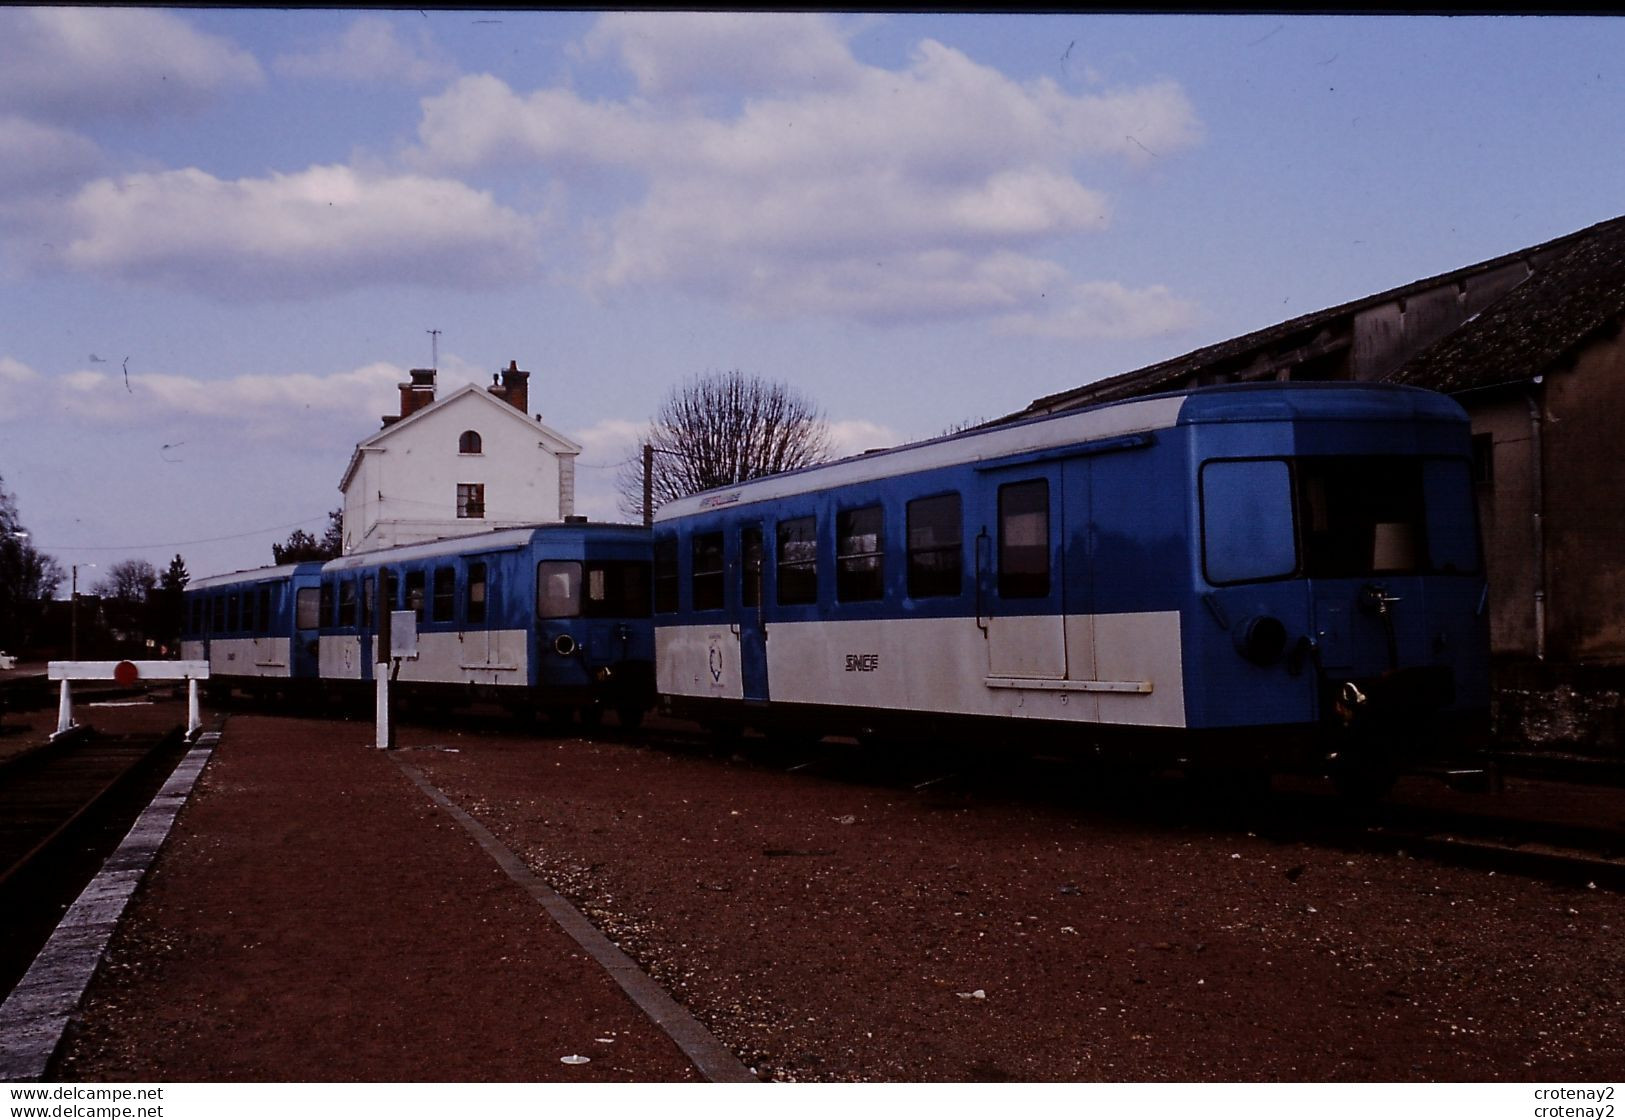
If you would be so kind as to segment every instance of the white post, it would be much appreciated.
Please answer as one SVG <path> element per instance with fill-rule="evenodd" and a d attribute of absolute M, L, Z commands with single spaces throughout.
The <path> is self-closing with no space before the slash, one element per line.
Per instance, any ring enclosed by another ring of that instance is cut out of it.
<path fill-rule="evenodd" d="M 73 728 L 71 704 L 70 681 L 66 678 L 60 680 L 59 712 L 57 729 L 55 735 L 60 736 L 65 734 Z"/>
<path fill-rule="evenodd" d="M 189 738 L 195 736 L 201 729 L 199 694 L 199 683 L 196 677 L 188 677 L 188 725 L 187 734 Z"/>
<path fill-rule="evenodd" d="M 375 665 L 377 705 L 376 728 L 376 748 L 381 749 L 388 749 L 390 745 L 389 663 L 385 661 Z"/>

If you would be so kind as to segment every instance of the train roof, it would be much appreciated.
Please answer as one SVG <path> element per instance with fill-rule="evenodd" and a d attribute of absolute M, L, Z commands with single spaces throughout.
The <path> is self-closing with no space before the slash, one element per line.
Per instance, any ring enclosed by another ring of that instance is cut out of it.
<path fill-rule="evenodd" d="M 245 583 L 255 583 L 286 578 L 302 568 L 313 569 L 320 567 L 319 561 L 293 563 L 226 573 L 190 580 L 184 589 L 189 592 Z"/>
<path fill-rule="evenodd" d="M 501 551 L 526 547 L 539 536 L 604 535 L 620 531 L 620 535 L 637 536 L 647 533 L 641 525 L 580 521 L 530 525 L 517 528 L 501 529 L 349 554 L 326 562 L 322 571 L 339 571 L 468 553 Z"/>
<path fill-rule="evenodd" d="M 1219 386 L 1141 397 L 974 429 L 698 493 L 664 504 L 654 517 L 659 522 L 742 504 L 775 499 L 815 490 L 899 476 L 947 466 L 985 463 L 1073 445 L 1129 438 L 1182 425 L 1254 421 L 1299 421 L 1317 419 L 1395 420 L 1430 422 L 1463 422 L 1466 413 L 1451 398 L 1412 386 L 1341 383 L 1280 383 Z"/>
<path fill-rule="evenodd" d="M 195 579 L 188 583 L 186 590 L 194 591 L 287 578 L 302 569 L 313 571 L 342 570 L 472 552 L 486 552 L 525 547 L 538 535 L 581 534 L 598 534 L 616 530 L 632 536 L 644 534 L 646 530 L 641 525 L 580 521 L 541 524 L 482 532 L 351 554 L 326 561 L 309 561 L 250 569 Z"/>

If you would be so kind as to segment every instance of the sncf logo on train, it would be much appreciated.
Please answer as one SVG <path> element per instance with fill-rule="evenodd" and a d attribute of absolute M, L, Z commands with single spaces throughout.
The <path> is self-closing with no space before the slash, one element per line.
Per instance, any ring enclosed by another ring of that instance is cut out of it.
<path fill-rule="evenodd" d="M 850 653 L 845 655 L 845 672 L 870 672 L 877 671 L 879 667 L 879 655 L 875 653 L 855 654 Z"/>

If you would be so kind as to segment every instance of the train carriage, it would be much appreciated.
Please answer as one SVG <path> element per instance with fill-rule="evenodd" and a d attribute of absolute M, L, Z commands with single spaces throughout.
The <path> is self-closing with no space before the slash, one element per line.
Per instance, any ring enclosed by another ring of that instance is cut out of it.
<path fill-rule="evenodd" d="M 440 704 L 482 700 L 594 719 L 607 707 L 618 712 L 623 723 L 636 723 L 653 703 L 653 641 L 649 610 L 650 569 L 647 531 L 641 527 L 571 523 L 497 531 L 345 556 L 332 561 L 279 567 L 197 581 L 187 591 L 187 650 L 209 657 L 216 684 L 260 693 L 275 687 L 311 693 L 361 696 L 376 673 L 380 581 L 389 611 L 411 611 L 417 638 L 415 653 L 391 668 L 406 698 Z M 262 648 L 283 652 L 284 671 L 273 682 L 255 659 Z M 268 594 L 271 610 L 257 606 Z"/>
<path fill-rule="evenodd" d="M 1189 759 L 1197 764 L 1332 768 L 1352 783 L 1383 780 L 1398 755 L 1410 760 L 1482 741 L 1488 713 L 1487 618 L 1464 414 L 1448 397 L 1401 387 L 1280 384 L 1195 390 L 983 429 L 692 496 L 663 506 L 654 529 L 657 687 L 673 712 L 708 722 L 842 733 L 969 733 Z"/>
<path fill-rule="evenodd" d="M 211 681 L 236 683 L 247 689 L 264 692 L 288 690 L 295 681 L 308 681 L 316 677 L 316 612 L 320 563 L 306 562 L 198 579 L 189 584 L 184 593 L 182 657 L 209 662 Z"/>

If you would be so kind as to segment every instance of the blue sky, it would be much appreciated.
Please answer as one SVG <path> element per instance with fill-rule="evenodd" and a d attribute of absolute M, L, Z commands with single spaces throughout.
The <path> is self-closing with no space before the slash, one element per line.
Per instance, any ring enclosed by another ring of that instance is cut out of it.
<path fill-rule="evenodd" d="M 532 372 L 532 410 L 583 446 L 579 511 L 614 518 L 613 472 L 668 389 L 696 374 L 736 369 L 794 385 L 823 407 L 846 451 L 916 439 L 1294 316 L 1549 239 L 1625 213 L 1625 23 L 1616 18 L 638 13 L 0 8 L 0 472 L 39 548 L 72 565 L 184 556 L 194 576 L 262 565 L 294 526 L 320 531 L 354 443 L 376 430 L 408 368 L 427 365 L 437 329 L 442 387 L 489 378 L 512 359 Z"/>

